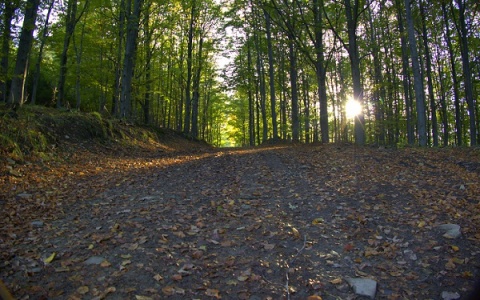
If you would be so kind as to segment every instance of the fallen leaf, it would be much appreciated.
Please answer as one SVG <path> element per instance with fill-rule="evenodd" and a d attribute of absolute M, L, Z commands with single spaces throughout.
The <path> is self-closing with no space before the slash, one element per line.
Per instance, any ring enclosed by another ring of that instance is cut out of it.
<path fill-rule="evenodd" d="M 166 286 L 162 288 L 162 292 L 166 295 L 169 296 L 175 294 L 175 288 L 171 286 Z"/>
<path fill-rule="evenodd" d="M 53 252 L 49 257 L 44 259 L 43 261 L 46 265 L 47 264 L 51 263 L 54 259 L 56 255 L 56 252 Z"/>
<path fill-rule="evenodd" d="M 110 267 L 111 265 L 111 263 L 106 260 L 105 260 L 101 262 L 100 265 L 102 267 Z"/>
<path fill-rule="evenodd" d="M 174 274 L 173 276 L 172 274 L 172 279 L 176 281 L 179 281 L 183 279 L 181 278 L 183 278 L 181 274 Z"/>
<path fill-rule="evenodd" d="M 456 269 L 454 268 L 456 267 L 452 259 L 450 259 L 445 265 L 445 269 L 450 270 Z"/>
<path fill-rule="evenodd" d="M 80 295 L 84 295 L 89 292 L 89 287 L 87 286 L 82 286 L 78 288 L 77 289 L 77 293 L 82 294 Z"/>
<path fill-rule="evenodd" d="M 332 280 L 329 282 L 336 285 L 342 283 L 342 279 L 340 278 L 336 278 Z"/>
<path fill-rule="evenodd" d="M 292 231 L 295 238 L 298 239 L 302 236 L 300 234 L 299 232 L 296 228 L 292 227 Z"/>
<path fill-rule="evenodd" d="M 153 300 L 153 298 L 151 297 L 139 295 L 135 295 L 135 299 L 140 300 Z"/>
<path fill-rule="evenodd" d="M 155 274 L 153 278 L 157 281 L 159 281 L 163 280 L 163 277 L 159 274 Z"/>
<path fill-rule="evenodd" d="M 353 250 L 354 248 L 354 247 L 350 242 L 348 245 L 347 243 L 344 247 L 344 251 L 348 252 Z"/>
<path fill-rule="evenodd" d="M 219 290 L 215 289 L 207 289 L 205 293 L 208 296 L 214 297 L 218 299 L 221 299 L 221 296 L 219 294 Z"/>

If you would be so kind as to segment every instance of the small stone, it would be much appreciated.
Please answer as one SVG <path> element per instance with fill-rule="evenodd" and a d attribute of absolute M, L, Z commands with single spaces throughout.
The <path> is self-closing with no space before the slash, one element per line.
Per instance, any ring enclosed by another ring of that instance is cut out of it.
<path fill-rule="evenodd" d="M 43 227 L 44 226 L 44 222 L 40 220 L 35 220 L 30 223 L 32 227 L 39 228 Z"/>
<path fill-rule="evenodd" d="M 440 225 L 436 228 L 438 228 L 446 233 L 443 236 L 443 237 L 451 239 L 459 238 L 457 237 L 461 236 L 461 234 L 460 230 L 460 226 L 456 224 L 442 224 L 444 225 Z"/>
<path fill-rule="evenodd" d="M 105 258 L 97 256 L 93 256 L 89 258 L 88 258 L 84 263 L 88 265 L 98 265 L 105 261 Z"/>
<path fill-rule="evenodd" d="M 360 296 L 365 296 L 374 299 L 376 294 L 377 282 L 374 280 L 367 278 L 346 278 L 346 280 L 350 285 L 353 289 L 355 293 L 356 294 Z"/>
<path fill-rule="evenodd" d="M 445 300 L 451 300 L 460 299 L 460 295 L 456 292 L 453 292 L 443 291 L 441 294 L 442 299 Z"/>

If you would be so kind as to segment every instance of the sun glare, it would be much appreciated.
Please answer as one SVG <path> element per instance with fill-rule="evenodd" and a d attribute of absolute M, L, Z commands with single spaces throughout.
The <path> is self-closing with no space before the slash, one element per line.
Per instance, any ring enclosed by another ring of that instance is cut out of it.
<path fill-rule="evenodd" d="M 360 114 L 362 110 L 362 107 L 360 103 L 352 98 L 347 101 L 345 108 L 347 118 L 354 118 Z"/>

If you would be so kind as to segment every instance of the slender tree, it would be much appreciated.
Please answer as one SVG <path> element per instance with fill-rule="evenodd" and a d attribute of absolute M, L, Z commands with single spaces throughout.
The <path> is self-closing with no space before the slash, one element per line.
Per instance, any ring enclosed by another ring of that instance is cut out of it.
<path fill-rule="evenodd" d="M 264 6 L 263 9 L 265 18 L 266 30 L 267 45 L 268 51 L 269 78 L 270 90 L 270 102 L 272 125 L 273 135 L 273 139 L 278 139 L 278 130 L 276 108 L 276 100 L 275 87 L 274 64 L 273 49 L 272 42 L 271 23 L 271 19 L 270 15 Z"/>
<path fill-rule="evenodd" d="M 68 51 L 70 43 L 71 38 L 74 32 L 76 25 L 82 16 L 86 9 L 88 5 L 89 0 L 85 1 L 83 8 L 79 15 L 77 16 L 78 5 L 76 0 L 69 0 L 67 4 L 67 9 L 65 19 L 65 33 L 62 53 L 60 57 L 60 72 L 57 89 L 58 93 L 56 100 L 57 100 L 57 108 L 64 107 L 65 85 L 67 70 Z"/>
<path fill-rule="evenodd" d="M 468 39 L 468 33 L 465 14 L 466 9 L 467 5 L 467 1 L 463 0 L 456 0 L 458 7 L 458 16 L 457 29 L 458 33 L 461 52 L 463 72 L 465 95 L 466 100 L 469 114 L 470 144 L 473 146 L 477 145 L 476 124 L 476 114 L 475 103 L 473 94 L 472 79 L 472 74 L 470 66 L 469 50 Z"/>
<path fill-rule="evenodd" d="M 411 10 L 410 0 L 405 0 L 406 17 L 410 50 L 411 60 L 414 79 L 414 87 L 416 100 L 417 118 L 417 125 L 419 144 L 421 146 L 426 146 L 427 144 L 426 119 L 425 104 L 424 96 L 423 81 L 421 77 L 420 69 L 419 60 L 417 49 L 416 39 L 413 18 Z"/>
<path fill-rule="evenodd" d="M 424 49 L 425 53 L 426 67 L 427 80 L 428 94 L 430 105 L 430 110 L 432 129 L 433 144 L 435 147 L 438 146 L 438 133 L 437 112 L 434 91 L 433 85 L 432 64 L 432 60 L 430 52 L 430 48 L 428 39 L 428 35 L 426 21 L 426 15 L 423 0 L 420 0 L 419 3 L 420 13 L 422 21 L 422 36 Z"/>
<path fill-rule="evenodd" d="M 40 45 L 37 60 L 35 66 L 35 70 L 33 82 L 32 93 L 31 103 L 35 105 L 36 101 L 38 87 L 40 76 L 40 70 L 41 64 L 43 57 L 43 52 L 47 38 L 48 33 L 49 21 L 50 17 L 55 1 L 56 0 L 50 0 L 47 11 L 42 32 L 40 39 Z"/>
<path fill-rule="evenodd" d="M 28 70 L 28 61 L 33 42 L 33 32 L 35 28 L 35 23 L 39 4 L 39 0 L 28 0 L 26 4 L 22 29 L 20 36 L 20 40 L 17 51 L 16 62 L 12 80 L 8 103 L 13 104 L 22 105 L 25 101 L 25 83 Z"/>
<path fill-rule="evenodd" d="M 7 102 L 8 96 L 7 83 L 9 62 L 11 37 L 12 29 L 11 24 L 18 6 L 18 1 L 4 1 L 4 4 L 2 20 L 2 38 L 0 60 L 0 101 Z"/>
<path fill-rule="evenodd" d="M 122 118 L 130 119 L 132 116 L 132 84 L 134 75 L 136 56 L 138 34 L 140 22 L 141 12 L 143 1 L 141 0 L 127 0 L 127 10 L 128 15 L 127 24 L 127 33 L 125 45 L 125 55 L 122 76 L 121 94 L 120 103 L 120 113 Z M 133 10 L 130 9 L 133 3 Z"/>

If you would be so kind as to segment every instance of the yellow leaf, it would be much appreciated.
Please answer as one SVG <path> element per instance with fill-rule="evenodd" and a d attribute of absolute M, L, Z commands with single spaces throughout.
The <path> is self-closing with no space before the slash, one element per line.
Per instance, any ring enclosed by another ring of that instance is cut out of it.
<path fill-rule="evenodd" d="M 84 295 L 89 292 L 89 287 L 87 286 L 82 286 L 78 288 L 77 287 L 77 292 L 82 295 Z"/>
<path fill-rule="evenodd" d="M 454 245 L 451 246 L 451 247 L 453 251 L 457 252 L 458 250 L 459 252 L 459 247 Z"/>
<path fill-rule="evenodd" d="M 426 222 L 424 221 L 420 221 L 417 226 L 420 228 L 423 228 L 426 224 Z"/>
<path fill-rule="evenodd" d="M 445 265 L 445 269 L 450 270 L 456 269 L 454 268 L 456 267 L 452 259 L 450 259 Z"/>
<path fill-rule="evenodd" d="M 315 295 L 307 297 L 307 300 L 322 300 L 322 297 L 321 297 L 317 295 Z"/>
<path fill-rule="evenodd" d="M 89 250 L 93 249 L 94 247 L 93 243 L 92 245 L 91 243 L 88 247 Z"/>
<path fill-rule="evenodd" d="M 464 264 L 464 259 L 457 258 L 453 258 L 453 263 L 458 264 Z"/>
<path fill-rule="evenodd" d="M 136 300 L 153 300 L 153 298 L 147 296 L 137 295 L 135 297 Z"/>
<path fill-rule="evenodd" d="M 342 279 L 340 278 L 336 278 L 332 280 L 329 282 L 336 285 L 342 283 Z"/>
<path fill-rule="evenodd" d="M 300 234 L 298 230 L 296 228 L 292 227 L 292 230 L 294 237 L 298 239 L 299 237 L 300 239 Z"/>
<path fill-rule="evenodd" d="M 51 263 L 54 259 L 56 255 L 56 252 L 53 252 L 49 257 L 43 260 L 44 263 L 47 264 Z"/>
<path fill-rule="evenodd" d="M 312 222 L 313 225 L 321 224 L 324 223 L 324 219 L 322 218 L 315 218 Z"/>

